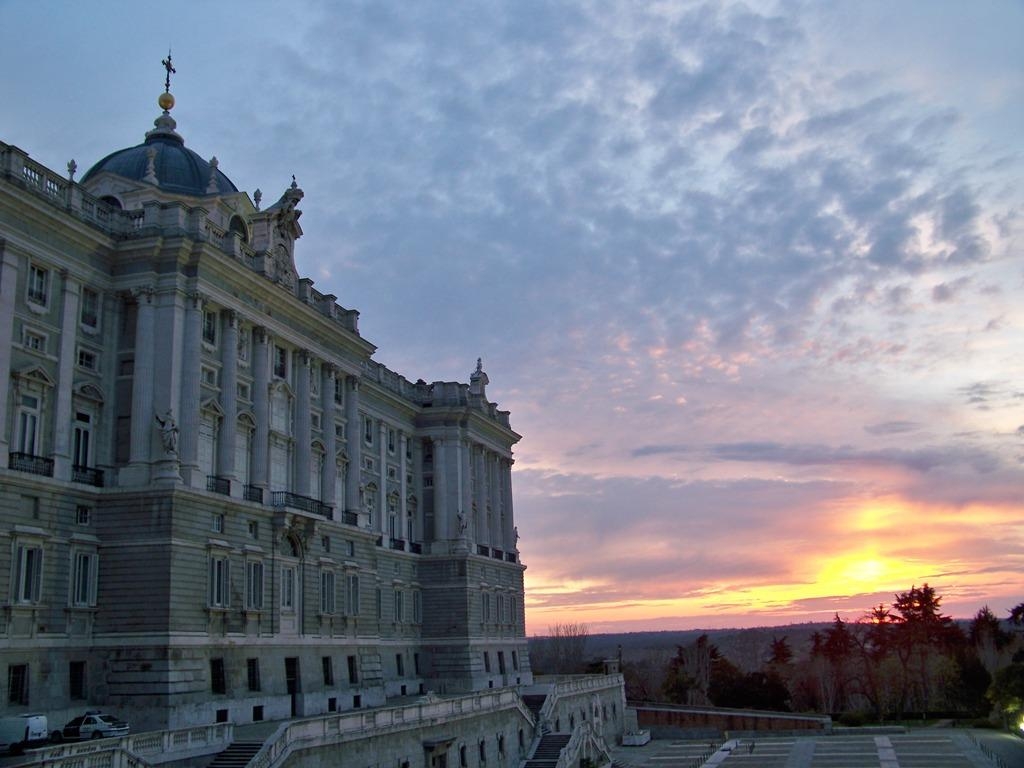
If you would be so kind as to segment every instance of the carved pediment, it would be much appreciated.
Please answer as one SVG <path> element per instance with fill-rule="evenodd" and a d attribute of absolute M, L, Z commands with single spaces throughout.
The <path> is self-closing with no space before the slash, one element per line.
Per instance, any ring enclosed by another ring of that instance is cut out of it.
<path fill-rule="evenodd" d="M 32 365 L 14 372 L 13 375 L 18 382 L 19 386 L 32 385 L 39 387 L 51 388 L 55 386 L 55 382 L 46 371 L 45 369 L 37 365 Z"/>

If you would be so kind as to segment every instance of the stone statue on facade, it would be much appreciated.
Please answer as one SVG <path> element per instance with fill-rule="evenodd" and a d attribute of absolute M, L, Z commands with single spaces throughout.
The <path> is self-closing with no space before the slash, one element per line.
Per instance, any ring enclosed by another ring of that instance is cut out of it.
<path fill-rule="evenodd" d="M 173 416 L 172 410 L 168 409 L 163 417 L 158 414 L 154 414 L 155 418 L 160 430 L 161 436 L 161 440 L 165 453 L 169 455 L 176 455 L 178 442 L 179 429 Z"/>

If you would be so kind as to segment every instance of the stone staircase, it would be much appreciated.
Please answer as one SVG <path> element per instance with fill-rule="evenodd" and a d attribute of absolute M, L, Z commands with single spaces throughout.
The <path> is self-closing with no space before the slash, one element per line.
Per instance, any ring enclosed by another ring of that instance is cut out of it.
<path fill-rule="evenodd" d="M 531 694 L 527 695 L 523 695 L 522 698 L 524 703 L 531 712 L 536 720 L 538 720 L 540 711 L 547 697 L 545 694 Z"/>
<path fill-rule="evenodd" d="M 555 768 L 561 751 L 568 743 L 571 737 L 567 734 L 549 734 L 542 737 L 532 757 L 525 762 L 525 768 Z"/>
<path fill-rule="evenodd" d="M 234 741 L 225 749 L 216 755 L 212 762 L 208 764 L 207 768 L 244 768 L 252 758 L 263 746 L 263 741 Z"/>

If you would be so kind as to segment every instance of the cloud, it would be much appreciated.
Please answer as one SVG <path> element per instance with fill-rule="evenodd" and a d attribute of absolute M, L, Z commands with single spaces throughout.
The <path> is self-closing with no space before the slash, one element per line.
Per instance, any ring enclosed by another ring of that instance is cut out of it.
<path fill-rule="evenodd" d="M 814 444 L 783 444 L 769 441 L 722 444 L 703 446 L 677 445 L 646 445 L 632 450 L 633 458 L 666 454 L 674 454 L 716 461 L 741 462 L 758 462 L 799 466 L 851 464 L 869 466 L 897 466 L 918 472 L 927 472 L 942 467 L 964 465 L 976 472 L 984 474 L 994 471 L 1001 464 L 998 455 L 985 449 L 962 446 L 948 446 L 931 448 L 866 450 L 845 446 L 836 447 Z M 899 426 L 895 431 L 910 431 L 911 427 Z"/>
<path fill-rule="evenodd" d="M 863 430 L 869 434 L 878 436 L 903 434 L 920 430 L 923 426 L 917 422 L 897 420 L 898 421 L 891 421 L 865 426 Z"/>

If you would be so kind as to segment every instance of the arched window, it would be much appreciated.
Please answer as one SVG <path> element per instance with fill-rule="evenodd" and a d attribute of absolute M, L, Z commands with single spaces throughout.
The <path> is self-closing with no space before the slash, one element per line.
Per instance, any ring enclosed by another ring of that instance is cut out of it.
<path fill-rule="evenodd" d="M 238 234 L 243 243 L 248 243 L 248 230 L 245 223 L 239 215 L 233 215 L 230 220 L 229 225 L 229 232 Z"/>
<path fill-rule="evenodd" d="M 101 201 L 106 204 L 117 210 L 122 210 L 123 206 L 118 198 L 112 195 L 105 195 L 100 198 Z"/>

